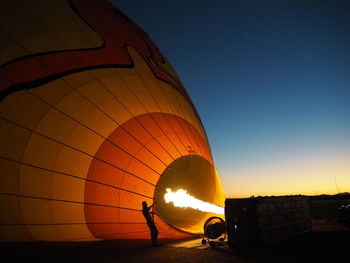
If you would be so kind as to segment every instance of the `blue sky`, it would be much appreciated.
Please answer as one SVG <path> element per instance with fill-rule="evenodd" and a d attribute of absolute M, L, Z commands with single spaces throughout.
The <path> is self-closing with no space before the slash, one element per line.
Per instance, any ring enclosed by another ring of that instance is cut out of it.
<path fill-rule="evenodd" d="M 139 0 L 119 1 L 111 1 L 147 32 L 175 68 L 200 114 L 209 138 L 215 162 L 221 176 L 226 196 L 243 196 L 258 195 L 336 193 L 335 179 L 342 191 L 350 191 L 350 15 L 350 1 L 302 1 L 251 1 L 247 0 L 191 1 L 144 1 Z"/>

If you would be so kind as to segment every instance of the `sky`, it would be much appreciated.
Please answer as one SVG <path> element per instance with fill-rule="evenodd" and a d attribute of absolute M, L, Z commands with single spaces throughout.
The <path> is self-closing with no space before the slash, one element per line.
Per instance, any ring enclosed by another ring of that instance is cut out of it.
<path fill-rule="evenodd" d="M 169 1 L 151 0 L 112 0 L 112 2 L 148 33 L 176 70 L 196 107 L 206 130 L 216 166 L 220 175 L 226 197 L 248 197 L 253 195 L 332 194 L 339 192 L 350 192 L 350 15 L 350 2 L 335 0 L 300 1 L 296 0 L 257 1 L 245 0 L 219 0 L 215 1 L 185 0 Z"/>

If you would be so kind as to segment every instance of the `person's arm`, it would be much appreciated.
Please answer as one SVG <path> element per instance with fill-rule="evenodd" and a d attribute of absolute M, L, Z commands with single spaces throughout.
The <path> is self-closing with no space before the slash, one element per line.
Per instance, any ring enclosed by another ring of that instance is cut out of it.
<path fill-rule="evenodd" d="M 150 211 L 150 209 L 157 203 L 155 202 L 148 208 L 149 210 Z M 159 215 L 155 212 L 153 211 L 149 213 L 153 214 L 151 215 L 156 215 L 154 214 Z"/>
<path fill-rule="evenodd" d="M 156 203 L 155 201 L 150 207 L 149 205 L 149 209 L 151 209 Z"/>
<path fill-rule="evenodd" d="M 153 211 L 154 212 L 149 212 L 153 215 L 160 215 L 158 213 Z"/>

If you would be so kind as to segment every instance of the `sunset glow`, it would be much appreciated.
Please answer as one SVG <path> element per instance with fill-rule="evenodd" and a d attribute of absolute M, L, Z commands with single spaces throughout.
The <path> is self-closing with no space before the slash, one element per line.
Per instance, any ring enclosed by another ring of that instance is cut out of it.
<path fill-rule="evenodd" d="M 276 195 L 294 195 L 301 194 L 305 195 L 336 194 L 350 191 L 350 154 L 343 152 L 340 154 L 332 153 L 328 155 L 320 156 L 322 154 L 313 154 L 313 158 L 296 154 L 287 160 L 272 156 L 263 160 L 257 160 L 250 168 L 242 164 L 232 168 L 229 164 L 220 171 L 223 176 L 223 184 L 226 197 L 249 197 L 253 195 L 257 196 Z"/>

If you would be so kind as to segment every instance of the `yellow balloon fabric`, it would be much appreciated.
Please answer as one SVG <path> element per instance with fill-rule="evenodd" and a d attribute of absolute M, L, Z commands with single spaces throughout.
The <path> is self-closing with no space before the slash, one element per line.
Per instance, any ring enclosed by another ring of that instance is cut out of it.
<path fill-rule="evenodd" d="M 174 70 L 145 32 L 108 2 L 95 0 L 46 1 L 32 0 L 4 0 L 0 12 L 0 112 L 1 116 L 0 159 L 0 241 L 82 241 L 114 239 L 149 239 L 149 231 L 142 213 L 142 200 L 150 204 L 157 200 L 155 221 L 159 231 L 159 238 L 170 239 L 180 239 L 202 232 L 202 223 L 213 214 L 180 208 L 164 203 L 165 187 L 186 189 L 190 194 L 204 201 L 223 206 L 224 199 L 219 177 L 215 169 L 207 137 L 197 112 Z"/>

